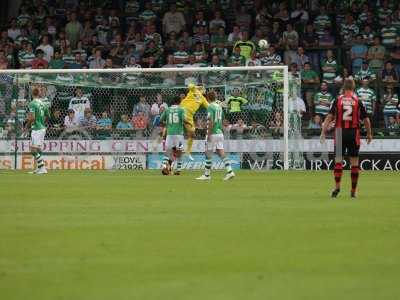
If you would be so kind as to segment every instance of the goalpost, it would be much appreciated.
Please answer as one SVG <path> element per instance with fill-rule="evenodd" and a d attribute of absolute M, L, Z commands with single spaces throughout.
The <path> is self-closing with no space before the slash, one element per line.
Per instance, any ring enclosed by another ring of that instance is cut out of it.
<path fill-rule="evenodd" d="M 53 163 L 53 169 L 74 168 L 84 168 L 83 163 L 94 164 L 98 161 L 102 168 L 118 168 L 122 166 L 129 168 L 155 168 L 157 164 L 157 155 L 164 150 L 162 143 L 158 143 L 159 128 L 157 119 L 165 104 L 168 105 L 172 96 L 185 96 L 189 82 L 204 87 L 205 91 L 214 90 L 225 112 L 224 129 L 227 150 L 240 167 L 254 169 L 287 169 L 298 168 L 302 165 L 302 156 L 298 142 L 301 132 L 301 117 L 291 110 L 289 103 L 300 89 L 300 81 L 291 77 L 286 66 L 218 67 L 183 67 L 179 68 L 157 68 L 153 69 L 127 68 L 120 69 L 0 70 L 0 89 L 8 90 L 5 100 L 7 115 L 16 117 L 14 123 L 4 128 L 0 140 L 0 155 L 9 157 L 15 167 L 24 169 L 29 165 L 23 154 L 29 151 L 29 137 L 22 132 L 24 115 L 31 96 L 32 86 L 40 87 L 43 100 L 47 102 L 52 114 L 46 136 L 44 152 L 49 164 Z M 201 153 L 204 149 L 205 122 L 206 116 L 204 110 L 200 109 L 195 116 L 196 129 L 194 148 L 194 153 Z M 74 110 L 74 116 L 77 120 L 76 126 L 65 127 L 63 123 L 70 110 Z M 189 168 L 202 166 L 198 163 L 188 163 Z M 86 119 L 88 111 L 92 111 L 92 117 Z M 111 119 L 111 128 L 107 126 Z"/>

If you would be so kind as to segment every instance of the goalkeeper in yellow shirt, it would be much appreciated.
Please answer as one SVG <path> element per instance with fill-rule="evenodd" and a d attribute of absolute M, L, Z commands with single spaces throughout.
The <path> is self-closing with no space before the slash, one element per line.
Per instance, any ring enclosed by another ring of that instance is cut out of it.
<path fill-rule="evenodd" d="M 195 131 L 194 116 L 195 114 L 201 106 L 207 109 L 208 103 L 206 97 L 203 95 L 204 89 L 203 87 L 199 87 L 193 84 L 188 84 L 188 92 L 185 98 L 181 101 L 180 106 L 185 109 L 185 127 L 188 137 L 186 154 L 187 154 L 190 160 L 193 160 L 191 154 L 193 142 L 193 138 Z"/>

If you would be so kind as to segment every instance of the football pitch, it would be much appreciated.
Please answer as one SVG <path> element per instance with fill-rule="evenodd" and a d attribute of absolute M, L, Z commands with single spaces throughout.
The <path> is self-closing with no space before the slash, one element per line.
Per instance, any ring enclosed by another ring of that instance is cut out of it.
<path fill-rule="evenodd" d="M 311 299 L 349 299 L 353 300 L 400 299 L 400 203 L 399 174 L 394 172 L 361 172 L 358 198 L 352 201 L 349 196 L 350 176 L 347 170 L 344 175 L 342 192 L 338 199 L 332 200 L 328 196 L 333 183 L 332 172 L 259 172 L 241 171 L 233 181 L 222 182 L 223 173 L 214 172 L 212 182 L 198 182 L 193 179 L 202 172 L 186 172 L 181 176 L 161 176 L 159 172 L 55 171 L 45 176 L 35 176 L 20 172 L 0 171 L 0 299 L 9 300 L 93 300 L 172 299 L 176 300 Z"/>

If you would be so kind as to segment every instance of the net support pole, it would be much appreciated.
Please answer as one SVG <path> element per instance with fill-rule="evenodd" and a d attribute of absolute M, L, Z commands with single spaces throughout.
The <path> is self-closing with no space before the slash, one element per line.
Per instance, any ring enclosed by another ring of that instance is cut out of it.
<path fill-rule="evenodd" d="M 284 116 L 283 125 L 284 132 L 283 141 L 283 150 L 284 166 L 284 170 L 288 170 L 289 168 L 289 77 L 288 66 L 284 66 L 284 83 L 283 104 L 283 118 Z"/>

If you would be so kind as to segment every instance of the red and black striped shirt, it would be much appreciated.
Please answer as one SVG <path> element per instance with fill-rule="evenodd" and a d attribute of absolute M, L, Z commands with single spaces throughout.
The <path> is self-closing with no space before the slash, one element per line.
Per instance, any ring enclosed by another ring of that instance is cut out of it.
<path fill-rule="evenodd" d="M 365 106 L 355 93 L 351 92 L 346 92 L 345 94 L 341 94 L 331 105 L 330 113 L 335 116 L 335 128 L 351 129 L 357 129 L 361 127 L 361 121 L 367 117 L 367 112 Z"/>

